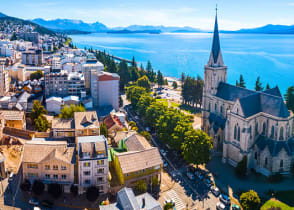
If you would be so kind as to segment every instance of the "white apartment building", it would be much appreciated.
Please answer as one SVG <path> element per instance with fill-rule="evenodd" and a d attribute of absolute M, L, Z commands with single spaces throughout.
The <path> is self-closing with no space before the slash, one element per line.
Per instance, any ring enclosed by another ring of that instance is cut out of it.
<path fill-rule="evenodd" d="M 82 66 L 82 71 L 84 75 L 85 79 L 85 90 L 88 92 L 90 92 L 91 84 L 91 71 L 95 72 L 99 72 L 104 70 L 104 65 L 96 60 L 92 59 L 93 60 L 87 60 Z"/>
<path fill-rule="evenodd" d="M 82 136 L 76 137 L 77 145 L 78 156 L 77 160 L 78 168 L 79 192 L 81 194 L 86 191 L 87 188 L 91 186 L 96 186 L 100 191 L 100 193 L 107 193 L 109 188 L 108 177 L 109 169 L 108 154 L 107 141 L 105 137 L 101 135 L 102 136 Z"/>
<path fill-rule="evenodd" d="M 6 70 L 5 72 L 4 65 L 1 65 L 0 68 L 0 96 L 4 96 L 9 90 L 9 86 L 8 73 Z"/>
<path fill-rule="evenodd" d="M 39 66 L 43 64 L 43 51 L 40 49 L 30 49 L 22 53 L 22 64 L 35 66 Z"/>

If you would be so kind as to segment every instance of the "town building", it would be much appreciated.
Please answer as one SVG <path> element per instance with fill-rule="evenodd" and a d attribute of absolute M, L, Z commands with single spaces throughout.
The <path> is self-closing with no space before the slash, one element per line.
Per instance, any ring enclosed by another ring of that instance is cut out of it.
<path fill-rule="evenodd" d="M 85 62 L 82 66 L 82 71 L 84 75 L 85 79 L 85 90 L 88 92 L 90 92 L 91 84 L 91 71 L 99 73 L 99 72 L 104 70 L 104 65 L 96 60 L 97 59 L 87 59 L 86 64 Z"/>
<path fill-rule="evenodd" d="M 103 122 L 106 126 L 109 134 L 115 135 L 112 133 L 115 133 L 119 131 L 121 131 L 125 128 L 121 121 L 119 120 L 121 119 L 116 116 L 116 115 L 111 113 L 111 114 L 108 115 L 108 116 L 103 119 Z"/>
<path fill-rule="evenodd" d="M 29 141 L 24 144 L 23 154 L 22 159 L 22 166 L 23 180 L 29 180 L 32 184 L 35 180 L 39 180 L 43 182 L 47 189 L 47 185 L 52 183 L 56 183 L 61 185 L 64 191 L 69 193 L 71 185 L 74 184 L 74 166 L 76 162 L 75 155 L 75 147 L 68 147 L 66 141 L 44 141 L 32 140 L 34 141 Z"/>
<path fill-rule="evenodd" d="M 147 184 L 151 184 L 151 180 L 156 177 L 160 184 L 161 180 L 162 167 L 163 163 L 157 147 L 152 147 L 144 137 L 138 134 L 134 134 L 120 141 L 119 145 L 119 149 L 125 152 L 118 152 L 118 150 L 111 149 L 112 159 L 112 167 L 114 167 L 116 174 L 121 185 L 128 186 L 135 186 L 139 180 L 145 180 Z"/>
<path fill-rule="evenodd" d="M 6 70 L 5 72 L 4 65 L 0 65 L 0 97 L 6 95 L 6 94 L 9 90 L 9 86 L 8 73 Z"/>
<path fill-rule="evenodd" d="M 21 63 L 27 65 L 37 66 L 41 66 L 43 63 L 43 51 L 40 49 L 36 49 L 32 48 L 24 52 L 22 52 L 22 56 Z"/>
<path fill-rule="evenodd" d="M 108 177 L 109 169 L 107 139 L 103 136 L 78 136 L 76 141 L 78 154 L 78 163 L 77 161 L 78 169 L 79 193 L 85 192 L 87 188 L 91 186 L 95 186 L 99 189 L 100 193 L 107 193 L 109 188 Z"/>
<path fill-rule="evenodd" d="M 0 113 L 3 118 L 4 124 L 3 122 L 4 126 L 5 127 L 20 129 L 25 129 L 26 127 L 26 123 L 25 112 L 23 111 L 5 110 L 0 110 Z"/>
<path fill-rule="evenodd" d="M 217 16 L 216 15 L 212 47 L 208 63 L 205 67 L 205 74 L 203 94 L 203 110 L 202 114 L 203 120 L 202 129 L 208 133 L 214 140 L 214 153 L 222 155 L 223 162 L 235 166 L 246 156 L 248 160 L 247 165 L 248 169 L 252 169 L 267 176 L 272 174 L 279 173 L 285 174 L 289 173 L 293 159 L 294 149 L 293 126 L 293 113 L 288 111 L 278 87 L 263 91 L 255 91 L 235 86 L 227 83 L 227 67 L 224 63 L 221 52 L 218 28 Z"/>
<path fill-rule="evenodd" d="M 120 78 L 118 74 L 100 71 L 101 72 L 91 71 L 91 85 L 90 89 L 91 95 L 93 99 L 93 103 L 94 107 L 113 106 L 111 107 L 118 111 L 119 105 L 119 82 Z"/>
<path fill-rule="evenodd" d="M 73 137 L 75 136 L 74 121 L 73 119 L 65 119 L 59 118 L 55 118 L 53 119 L 51 124 L 52 134 L 54 138 L 58 138 Z"/>
<path fill-rule="evenodd" d="M 63 99 L 60 97 L 56 97 L 52 96 L 52 97 L 46 99 L 46 110 L 50 113 L 59 114 L 61 109 L 63 105 Z"/>
<path fill-rule="evenodd" d="M 145 193 L 136 196 L 131 188 L 126 188 L 126 187 L 122 189 L 117 193 L 117 202 L 109 205 L 100 205 L 99 208 L 101 210 L 162 210 L 162 208 L 159 202 L 154 199 L 149 193 Z"/>
<path fill-rule="evenodd" d="M 97 113 L 96 111 L 89 111 L 85 112 L 75 112 L 74 115 L 75 136 L 96 136 L 100 134 L 100 126 L 98 118 Z"/>

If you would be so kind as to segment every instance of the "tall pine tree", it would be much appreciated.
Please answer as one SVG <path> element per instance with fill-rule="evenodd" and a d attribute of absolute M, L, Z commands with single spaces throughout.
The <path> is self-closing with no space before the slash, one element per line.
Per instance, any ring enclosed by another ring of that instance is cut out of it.
<path fill-rule="evenodd" d="M 258 75 L 255 85 L 255 90 L 258 91 L 263 91 L 264 88 L 263 87 L 261 81 L 260 83 L 260 78 Z"/>
<path fill-rule="evenodd" d="M 293 112 L 294 112 L 294 86 L 290 86 L 287 90 L 287 91 L 285 95 L 285 97 L 287 108 Z"/>

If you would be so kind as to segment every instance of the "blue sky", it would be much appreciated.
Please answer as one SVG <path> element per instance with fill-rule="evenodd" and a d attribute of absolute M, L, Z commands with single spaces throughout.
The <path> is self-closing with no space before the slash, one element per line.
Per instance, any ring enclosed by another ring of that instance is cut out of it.
<path fill-rule="evenodd" d="M 211 29 L 213 22 L 215 11 L 214 9 L 217 2 L 219 10 L 219 23 L 221 29 L 231 29 L 248 28 L 260 26 L 267 24 L 284 24 L 289 25 L 294 24 L 294 0 L 205 0 L 1 0 L 1 12 L 11 16 L 27 19 L 39 18 L 50 19 L 62 18 L 77 19 L 87 22 L 94 22 L 98 21 L 103 23 L 110 27 L 119 26 L 126 26 L 134 24 L 147 25 L 187 26 L 197 27 L 203 29 Z"/>

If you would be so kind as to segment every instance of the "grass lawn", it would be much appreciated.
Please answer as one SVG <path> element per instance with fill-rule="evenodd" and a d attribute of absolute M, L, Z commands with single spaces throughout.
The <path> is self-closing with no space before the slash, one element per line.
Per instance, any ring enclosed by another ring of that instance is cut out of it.
<path fill-rule="evenodd" d="M 190 114 L 195 114 L 200 112 L 200 110 L 196 108 L 189 105 L 182 104 L 178 107 L 181 109 L 185 111 Z"/>
<path fill-rule="evenodd" d="M 261 210 L 267 210 L 271 208 L 272 207 L 280 207 L 281 209 L 282 210 L 294 210 L 294 208 L 287 205 L 286 204 L 276 200 L 270 200 L 266 202 L 261 208 Z"/>
<path fill-rule="evenodd" d="M 167 99 L 156 99 L 156 101 L 161 103 L 165 106 L 168 106 L 168 102 Z"/>
<path fill-rule="evenodd" d="M 170 103 L 172 108 L 173 107 L 176 108 L 180 106 L 181 105 L 175 102 L 171 101 Z"/>

